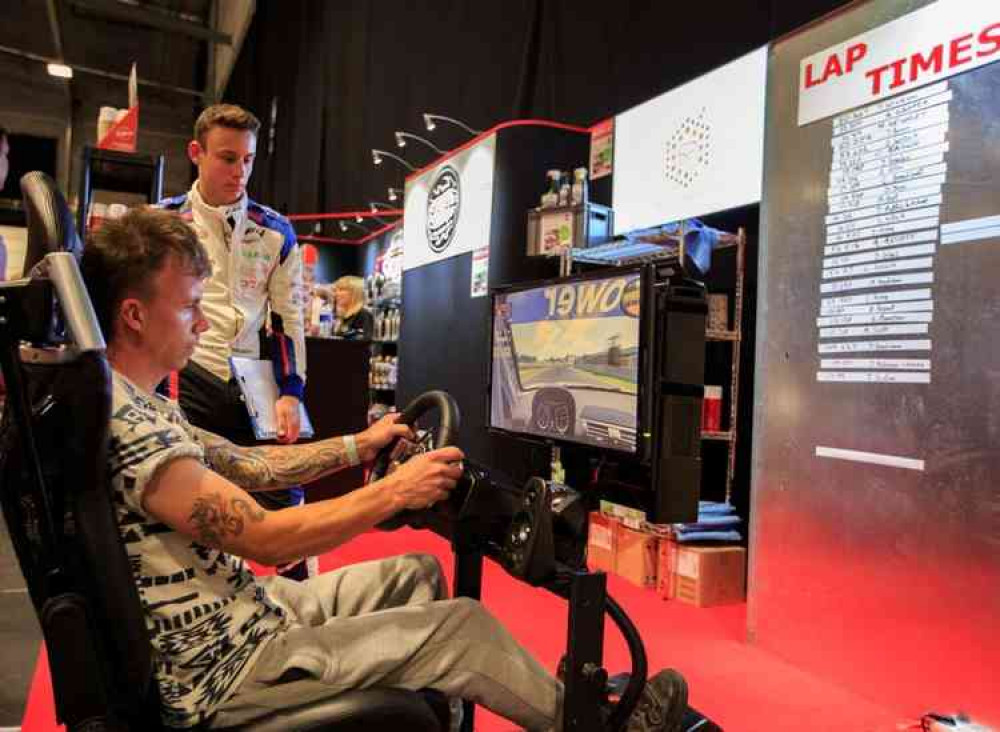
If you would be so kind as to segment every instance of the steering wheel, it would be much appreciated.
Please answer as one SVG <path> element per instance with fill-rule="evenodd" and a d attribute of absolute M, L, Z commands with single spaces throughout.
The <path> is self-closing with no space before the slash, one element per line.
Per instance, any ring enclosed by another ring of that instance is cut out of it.
<path fill-rule="evenodd" d="M 457 403 L 448 393 L 438 390 L 426 392 L 412 400 L 401 413 L 397 423 L 412 427 L 421 417 L 431 410 L 437 408 L 439 415 L 437 430 L 428 430 L 418 444 L 418 449 L 407 453 L 398 458 L 394 456 L 400 446 L 401 438 L 397 438 L 381 449 L 376 455 L 369 479 L 369 483 L 382 479 L 389 473 L 391 467 L 400 465 L 415 454 L 452 445 L 460 424 L 460 413 Z"/>
<path fill-rule="evenodd" d="M 420 418 L 433 409 L 439 411 L 437 429 L 428 429 L 417 443 L 415 450 L 409 450 L 398 454 L 402 438 L 397 438 L 382 448 L 376 456 L 369 477 L 369 483 L 384 478 L 392 468 L 397 467 L 415 455 L 429 450 L 442 448 L 452 444 L 457 434 L 460 422 L 460 413 L 457 403 L 447 392 L 434 390 L 422 394 L 411 401 L 401 413 L 397 423 L 413 427 Z M 420 526 L 422 511 L 405 509 L 378 525 L 378 529 L 393 530 L 405 525 Z"/>
<path fill-rule="evenodd" d="M 460 420 L 460 413 L 456 401 L 444 391 L 435 390 L 424 393 L 410 402 L 400 415 L 397 423 L 412 426 L 425 414 L 436 407 L 439 413 L 437 430 L 427 430 L 416 444 L 416 449 L 403 452 L 397 455 L 402 438 L 397 438 L 382 448 L 376 456 L 369 477 L 369 483 L 383 478 L 389 473 L 391 468 L 398 467 L 416 454 L 451 445 L 458 431 Z M 421 528 L 424 522 L 423 517 L 426 510 L 405 509 L 377 525 L 381 530 L 394 530 L 406 525 Z"/>

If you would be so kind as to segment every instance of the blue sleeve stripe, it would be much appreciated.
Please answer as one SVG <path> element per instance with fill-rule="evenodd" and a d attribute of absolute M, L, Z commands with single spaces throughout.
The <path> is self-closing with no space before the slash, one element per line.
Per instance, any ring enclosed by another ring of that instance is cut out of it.
<path fill-rule="evenodd" d="M 273 210 L 252 200 L 248 202 L 248 212 L 252 219 L 262 226 L 282 234 L 283 242 L 279 257 L 279 264 L 284 264 L 297 242 L 296 235 L 293 227 L 288 220 Z"/>

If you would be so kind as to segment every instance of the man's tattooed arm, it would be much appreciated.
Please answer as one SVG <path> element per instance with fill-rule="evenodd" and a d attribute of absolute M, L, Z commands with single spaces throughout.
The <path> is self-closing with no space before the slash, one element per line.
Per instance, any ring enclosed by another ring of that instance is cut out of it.
<path fill-rule="evenodd" d="M 313 443 L 298 445 L 241 447 L 213 433 L 196 428 L 198 436 L 204 447 L 206 460 L 213 470 L 247 491 L 273 490 L 307 483 L 351 465 L 342 438 L 333 438 Z"/>
<path fill-rule="evenodd" d="M 256 523 L 264 520 L 266 513 L 252 501 L 241 497 L 232 498 L 227 502 L 220 493 L 211 493 L 196 498 L 193 503 L 189 517 L 190 524 L 197 536 L 198 541 L 206 546 L 219 548 L 223 546 L 226 539 L 240 537 L 247 521 Z"/>

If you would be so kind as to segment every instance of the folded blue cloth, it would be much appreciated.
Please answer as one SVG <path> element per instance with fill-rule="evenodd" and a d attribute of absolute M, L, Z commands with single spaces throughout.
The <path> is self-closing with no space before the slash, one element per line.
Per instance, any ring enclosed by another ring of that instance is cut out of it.
<path fill-rule="evenodd" d="M 689 262 L 698 270 L 701 275 L 707 274 L 711 265 L 712 251 L 718 242 L 721 231 L 707 226 L 697 219 L 690 219 L 660 225 L 624 234 L 630 243 L 660 236 L 675 237 L 683 232 L 685 251 Z"/>
<path fill-rule="evenodd" d="M 727 514 L 732 513 L 736 510 L 731 504 L 723 502 L 699 501 L 699 517 L 703 514 Z"/>
<path fill-rule="evenodd" d="M 739 516 L 733 515 L 729 516 L 708 514 L 706 515 L 700 515 L 697 522 L 682 524 L 675 524 L 675 529 L 683 531 L 712 530 L 725 530 L 738 527 L 742 522 Z"/>
<path fill-rule="evenodd" d="M 740 532 L 732 530 L 730 531 L 709 531 L 677 532 L 675 540 L 679 543 L 684 543 L 698 541 L 716 541 L 737 542 L 743 540 Z"/>

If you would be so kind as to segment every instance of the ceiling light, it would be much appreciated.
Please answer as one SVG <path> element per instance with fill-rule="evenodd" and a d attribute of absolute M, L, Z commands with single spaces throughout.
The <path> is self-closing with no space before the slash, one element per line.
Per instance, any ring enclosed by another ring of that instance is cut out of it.
<path fill-rule="evenodd" d="M 69 66 L 63 64 L 53 63 L 47 63 L 47 70 L 50 76 L 65 79 L 73 79 L 73 69 Z"/>

